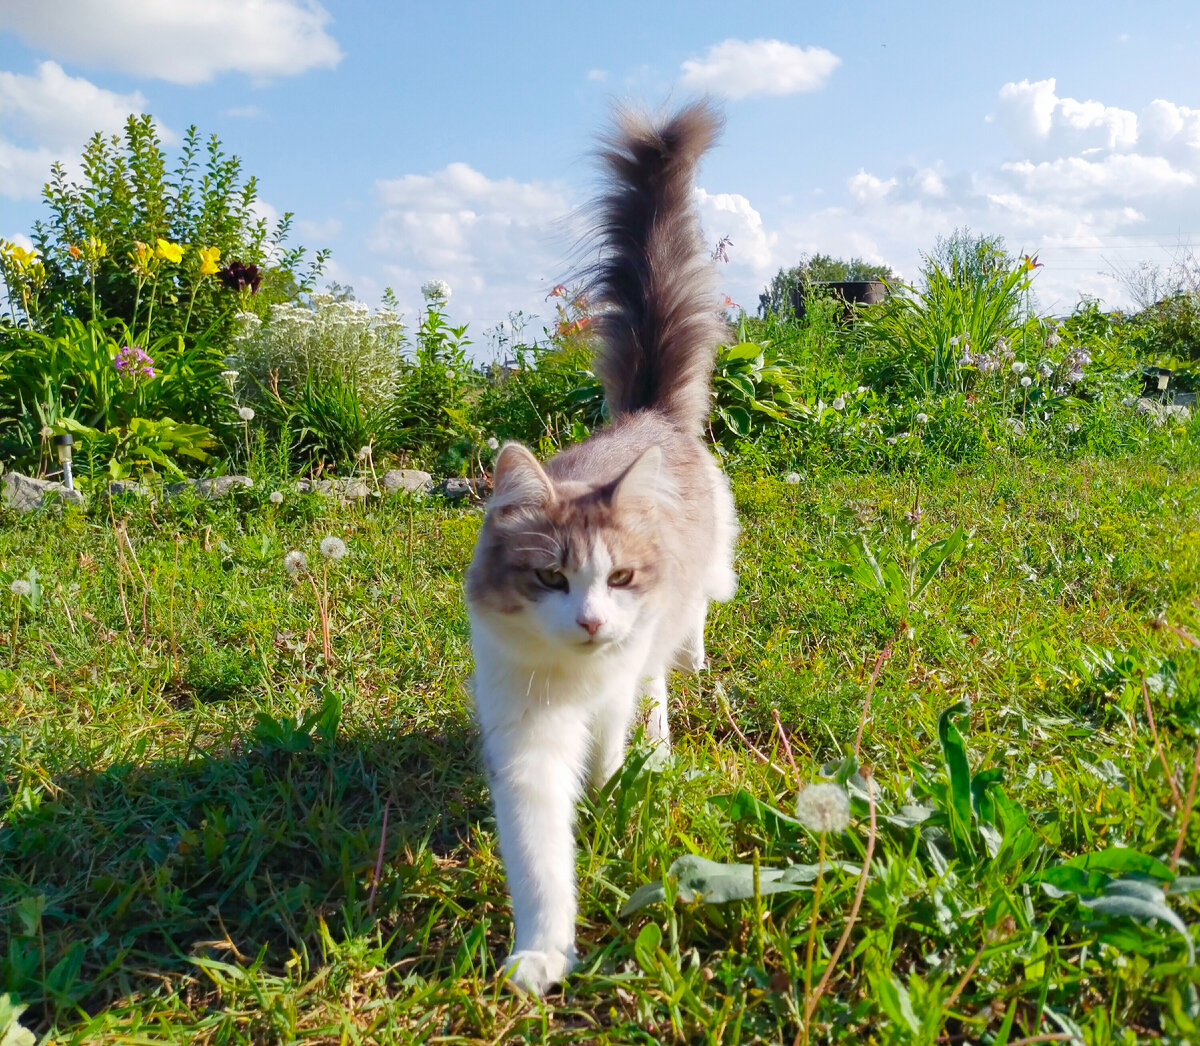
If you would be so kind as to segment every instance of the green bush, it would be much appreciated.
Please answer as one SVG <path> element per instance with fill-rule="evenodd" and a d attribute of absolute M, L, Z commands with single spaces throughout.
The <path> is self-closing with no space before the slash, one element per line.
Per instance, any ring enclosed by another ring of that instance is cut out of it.
<path fill-rule="evenodd" d="M 328 254 L 319 251 L 302 272 L 307 252 L 302 247 L 284 248 L 293 217 L 288 213 L 272 226 L 256 212 L 257 180 L 243 177 L 240 158 L 225 154 L 215 134 L 204 144 L 195 126 L 188 129 L 176 165 L 172 168 L 150 115 L 129 117 L 123 137 L 94 135 L 82 155 L 82 181 L 70 181 L 63 165 L 55 164 L 42 193 L 51 215 L 34 226 L 35 258 L 25 259 L 6 250 L 3 271 L 11 300 L 22 304 L 22 315 L 12 318 L 23 325 L 45 330 L 56 317 L 124 320 L 144 347 L 168 333 L 188 335 L 191 331 L 224 331 L 229 305 L 224 283 L 238 282 L 228 271 L 232 262 L 253 268 L 253 280 L 264 304 L 288 300 L 312 285 Z M 226 267 L 226 279 L 215 279 L 220 264 Z"/>

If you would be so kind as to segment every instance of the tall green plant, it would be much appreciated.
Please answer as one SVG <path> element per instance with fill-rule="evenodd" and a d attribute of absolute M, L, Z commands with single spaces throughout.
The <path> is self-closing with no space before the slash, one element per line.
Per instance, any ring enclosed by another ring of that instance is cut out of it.
<path fill-rule="evenodd" d="M 129 116 L 123 136 L 94 135 L 82 153 L 82 180 L 73 182 L 61 164 L 54 164 L 42 194 L 50 212 L 48 220 L 36 222 L 33 239 L 44 273 L 36 305 L 27 315 L 31 325 L 44 328 L 54 316 L 122 319 L 132 324 L 139 309 L 145 314 L 149 264 L 155 256 L 170 263 L 152 274 L 155 306 L 145 342 L 169 332 L 203 331 L 223 324 L 229 309 L 222 282 L 213 279 L 217 259 L 261 268 L 263 301 L 287 301 L 313 284 L 329 253 L 319 250 L 305 267 L 307 253 L 303 247 L 285 248 L 293 217 L 289 212 L 272 224 L 256 210 L 258 180 L 244 177 L 240 158 L 226 154 L 215 134 L 205 144 L 194 125 L 186 132 L 177 162 L 173 168 L 151 116 Z"/>

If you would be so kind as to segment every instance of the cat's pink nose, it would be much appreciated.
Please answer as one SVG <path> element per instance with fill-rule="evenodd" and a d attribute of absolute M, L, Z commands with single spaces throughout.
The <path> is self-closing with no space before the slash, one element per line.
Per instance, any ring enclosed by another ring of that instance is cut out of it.
<path fill-rule="evenodd" d="M 595 617 L 579 617 L 576 622 L 588 632 L 589 636 L 594 636 L 603 624 L 602 619 Z"/>

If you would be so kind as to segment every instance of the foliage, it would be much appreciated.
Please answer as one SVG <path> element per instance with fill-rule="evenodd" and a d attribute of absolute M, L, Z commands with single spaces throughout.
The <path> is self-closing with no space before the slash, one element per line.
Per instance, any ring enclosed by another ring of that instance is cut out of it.
<path fill-rule="evenodd" d="M 792 310 L 798 291 L 807 299 L 820 295 L 820 284 L 833 282 L 891 280 L 893 276 L 892 268 L 885 264 L 868 263 L 857 257 L 848 260 L 819 253 L 803 259 L 791 269 L 780 269 L 760 295 L 759 300 L 759 313 L 764 317 L 771 314 L 780 315 Z"/>
<path fill-rule="evenodd" d="M 994 370 L 1017 359 L 1010 340 L 1019 325 L 1024 295 L 1030 286 L 1031 262 L 1024 261 L 1007 268 L 985 269 L 978 273 L 957 261 L 949 271 L 934 263 L 925 275 L 925 289 L 906 288 L 864 314 L 859 323 L 859 337 L 874 357 L 869 367 L 878 381 L 911 394 L 936 395 L 967 388 L 971 379 L 959 360 L 973 361 L 976 371 Z"/>
<path fill-rule="evenodd" d="M 87 426 L 69 417 L 63 417 L 57 427 L 76 436 L 80 449 L 79 474 L 94 477 L 103 469 L 109 479 L 122 479 L 141 475 L 145 472 L 161 470 L 176 477 L 185 476 L 175 458 L 186 457 L 203 464 L 210 460 L 209 450 L 215 445 L 212 435 L 204 426 L 176 422 L 168 418 L 151 419 L 132 417 L 126 425 L 114 426 L 101 430 Z"/>
<path fill-rule="evenodd" d="M 738 344 L 721 348 L 717 357 L 713 379 L 714 408 L 712 430 L 716 437 L 730 440 L 759 434 L 777 424 L 793 424 L 801 406 L 797 393 L 794 369 L 768 344 L 743 341 Z"/>
<path fill-rule="evenodd" d="M 310 384 L 321 387 L 333 382 L 351 392 L 365 411 L 376 410 L 389 403 L 396 394 L 401 368 L 401 355 L 405 344 L 403 324 L 394 310 L 385 308 L 372 313 L 366 304 L 328 294 L 312 294 L 310 306 L 286 303 L 272 305 L 265 321 L 249 311 L 237 315 L 234 343 L 234 367 L 239 373 L 235 388 L 258 402 L 279 398 L 289 401 L 300 396 Z"/>
<path fill-rule="evenodd" d="M 0 454 L 35 467 L 46 451 L 46 436 L 51 430 L 62 431 L 66 420 L 102 432 L 129 425 L 134 418 L 169 420 L 203 426 L 214 425 L 228 397 L 221 378 L 222 357 L 211 340 L 203 337 L 186 340 L 180 335 L 166 334 L 146 346 L 141 367 L 122 367 L 134 343 L 130 330 L 121 320 L 85 321 L 65 316 L 57 319 L 49 333 L 26 330 L 7 332 L 0 341 L 0 418 L 3 422 Z"/>
<path fill-rule="evenodd" d="M 83 152 L 81 182 L 71 181 L 64 166 L 55 163 L 43 193 L 51 215 L 34 226 L 37 265 L 18 266 L 8 249 L 2 266 L 11 302 L 22 302 L 24 314 L 13 318 L 24 325 L 45 330 L 57 318 L 124 320 L 143 346 L 167 335 L 224 329 L 229 297 L 215 276 L 219 267 L 236 261 L 263 269 L 262 304 L 288 300 L 311 285 L 328 255 L 320 250 L 304 270 L 306 253 L 303 247 L 285 248 L 293 217 L 288 213 L 272 226 L 257 210 L 257 179 L 243 177 L 240 158 L 226 154 L 215 134 L 205 144 L 195 126 L 188 129 L 173 169 L 152 117 L 130 116 L 122 136 L 94 135 Z"/>
<path fill-rule="evenodd" d="M 928 452 L 905 469 L 851 471 L 832 458 L 795 484 L 731 458 L 741 528 L 738 597 L 710 613 L 707 674 L 672 679 L 673 760 L 653 764 L 640 747 L 578 817 L 582 968 L 544 1008 L 493 989 L 512 926 L 468 692 L 471 663 L 461 608 L 461 577 L 480 525 L 477 510 L 399 495 L 350 507 L 293 489 L 283 463 L 257 453 L 249 465 L 257 484 L 233 502 L 129 499 L 0 521 L 0 595 L 11 600 L 0 636 L 0 977 L 24 1028 L 60 1043 L 127 1043 L 468 1040 L 477 1042 L 803 1042 L 806 939 L 814 934 L 812 986 L 830 970 L 809 1027 L 809 1042 L 1008 1042 L 1055 1033 L 1098 1045 L 1197 1041 L 1198 817 L 1184 818 L 1200 707 L 1200 651 L 1179 634 L 1198 635 L 1200 440 L 1166 431 L 1121 457 L 1080 452 L 1068 467 L 1050 442 L 998 443 L 976 461 L 952 466 Z M 942 565 L 918 597 L 914 637 L 899 634 L 882 595 L 825 566 L 858 533 L 879 563 L 909 564 L 909 520 L 918 489 L 924 517 L 914 551 L 963 527 L 974 543 Z M 852 821 L 824 839 L 796 822 L 797 789 L 816 779 L 846 790 Z M 340 534 L 350 551 L 322 581 L 319 541 Z M 9 587 L 36 568 L 42 612 L 32 611 Z M 289 548 L 308 554 L 317 584 L 280 568 Z M 317 633 L 322 602 L 328 609 L 333 657 L 326 662 Z M 880 411 L 879 397 L 866 391 L 837 415 Z"/>
<path fill-rule="evenodd" d="M 957 284 L 980 288 L 992 284 L 994 277 L 1016 268 L 1016 261 L 1008 254 L 1003 236 L 973 233 L 968 227 L 959 227 L 948 237 L 938 235 L 932 252 L 924 255 L 921 276 L 923 288 L 928 291 L 948 273 Z"/>
<path fill-rule="evenodd" d="M 1182 291 L 1153 303 L 1128 319 L 1127 337 L 1140 353 L 1147 357 L 1163 357 L 1167 361 L 1176 359 L 1200 363 L 1200 288 Z"/>

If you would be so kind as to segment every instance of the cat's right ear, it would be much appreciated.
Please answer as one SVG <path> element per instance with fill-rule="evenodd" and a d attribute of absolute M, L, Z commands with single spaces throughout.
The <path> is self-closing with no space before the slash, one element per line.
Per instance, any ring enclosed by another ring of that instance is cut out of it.
<path fill-rule="evenodd" d="M 525 508 L 543 508 L 554 500 L 554 488 L 549 478 L 533 454 L 520 443 L 506 443 L 500 451 L 496 461 L 493 479 L 493 494 L 488 507 L 489 512 Z"/>

